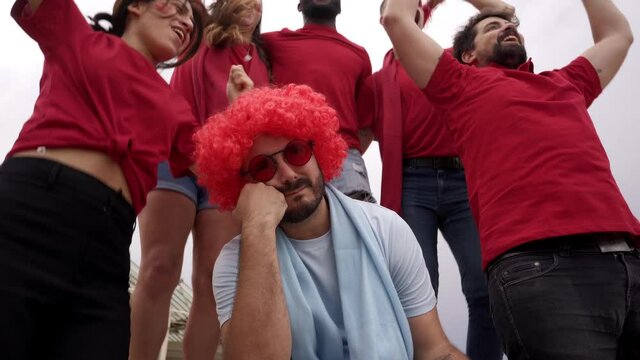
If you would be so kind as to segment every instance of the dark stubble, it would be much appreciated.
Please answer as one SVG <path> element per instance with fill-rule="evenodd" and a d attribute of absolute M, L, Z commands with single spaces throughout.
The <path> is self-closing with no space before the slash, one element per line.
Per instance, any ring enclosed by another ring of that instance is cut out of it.
<path fill-rule="evenodd" d="M 287 209 L 281 221 L 284 224 L 291 224 L 298 223 L 305 220 L 313 214 L 319 206 L 324 196 L 324 181 L 323 176 L 321 173 L 313 184 L 309 178 L 301 178 L 294 182 L 288 184 L 278 190 L 285 193 L 307 186 L 311 188 L 314 196 L 312 200 L 303 202 L 301 201 L 296 203 L 295 206 Z"/>

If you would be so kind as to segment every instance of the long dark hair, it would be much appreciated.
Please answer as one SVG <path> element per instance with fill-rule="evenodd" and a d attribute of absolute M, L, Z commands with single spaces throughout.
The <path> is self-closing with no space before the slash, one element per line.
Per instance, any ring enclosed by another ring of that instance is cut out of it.
<path fill-rule="evenodd" d="M 120 37 L 124 34 L 129 13 L 128 8 L 129 5 L 137 2 L 147 3 L 159 0 L 117 0 L 114 5 L 112 14 L 101 12 L 90 18 L 92 28 L 96 31 L 102 31 Z M 158 68 L 170 68 L 178 66 L 186 62 L 196 53 L 203 38 L 203 30 L 207 15 L 204 5 L 198 0 L 185 0 L 191 4 L 193 13 L 193 30 L 190 45 L 183 53 L 179 55 L 177 61 L 158 64 Z M 103 27 L 101 22 L 108 22 L 111 26 L 107 28 Z M 169 0 L 163 0 L 168 2 Z"/>

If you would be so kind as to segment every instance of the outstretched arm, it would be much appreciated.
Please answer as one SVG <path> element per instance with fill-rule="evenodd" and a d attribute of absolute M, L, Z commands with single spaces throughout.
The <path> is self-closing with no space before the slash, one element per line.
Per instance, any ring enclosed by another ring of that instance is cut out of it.
<path fill-rule="evenodd" d="M 589 60 L 596 70 L 597 70 L 602 88 L 606 87 L 613 78 L 620 68 L 624 60 L 633 41 L 633 35 L 629 24 L 626 18 L 614 4 L 611 0 L 583 0 L 583 4 L 586 10 L 590 23 L 594 42 L 594 46 L 585 51 L 582 55 Z"/>
<path fill-rule="evenodd" d="M 436 42 L 422 31 L 415 22 L 416 4 L 415 0 L 387 0 L 386 5 L 382 13 L 382 23 L 393 45 L 395 51 L 399 58 L 401 63 L 408 74 L 420 88 L 424 88 L 428 83 L 434 70 L 443 52 L 443 48 Z"/>
<path fill-rule="evenodd" d="M 442 328 L 437 313 L 435 308 L 425 314 L 408 319 L 413 340 L 414 350 L 414 360 L 468 360 L 468 358 L 451 344 L 447 338 Z"/>
<path fill-rule="evenodd" d="M 282 285 L 276 249 L 276 228 L 285 213 L 287 205 L 283 195 L 273 187 L 259 183 L 245 185 L 240 195 L 234 215 L 242 221 L 242 225 L 237 285 L 231 319 L 222 326 L 223 345 L 226 359 L 291 359 L 291 335 L 287 308 Z"/>

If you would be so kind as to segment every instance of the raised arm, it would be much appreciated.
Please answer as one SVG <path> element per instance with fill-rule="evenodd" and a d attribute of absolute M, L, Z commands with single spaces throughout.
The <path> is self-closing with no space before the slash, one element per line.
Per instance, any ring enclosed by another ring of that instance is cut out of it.
<path fill-rule="evenodd" d="M 589 60 L 596 70 L 597 70 L 602 88 L 606 87 L 618 71 L 624 60 L 633 41 L 633 35 L 629 24 L 626 18 L 614 4 L 611 0 L 583 0 L 583 4 L 586 10 L 589 20 L 594 41 L 594 46 L 585 51 L 582 55 Z"/>
<path fill-rule="evenodd" d="M 230 69 L 229 76 L 227 84 L 227 98 L 230 103 L 234 102 L 241 94 L 254 88 L 254 84 L 252 80 L 245 71 L 242 65 L 232 65 Z"/>
<path fill-rule="evenodd" d="M 416 0 L 387 0 L 382 15 L 381 21 L 390 39 L 403 67 L 420 88 L 424 88 L 428 83 L 435 68 L 443 52 L 443 48 L 430 37 L 423 32 L 415 22 L 416 6 Z"/>
<path fill-rule="evenodd" d="M 473 6 L 480 11 L 487 10 L 493 10 L 500 11 L 513 14 L 515 11 L 515 7 L 500 0 L 466 0 Z"/>
<path fill-rule="evenodd" d="M 468 360 L 468 358 L 451 344 L 447 338 L 440 324 L 436 308 L 425 314 L 408 319 L 413 340 L 414 352 L 414 360 Z"/>
<path fill-rule="evenodd" d="M 408 74 L 420 88 L 424 88 L 428 83 L 434 71 L 443 52 L 443 48 L 430 37 L 421 30 L 415 22 L 416 4 L 414 0 L 386 0 L 381 19 L 383 25 L 392 42 L 394 49 L 401 63 Z M 500 0 L 466 0 L 479 10 L 490 9 L 498 9 L 514 13 L 514 7 Z M 433 7 L 444 0 L 430 0 L 429 2 Z"/>
<path fill-rule="evenodd" d="M 242 221 L 239 264 L 237 286 L 231 318 L 222 326 L 223 345 L 226 359 L 291 359 L 291 334 L 286 303 L 284 296 L 276 249 L 276 240 L 275 229 L 282 218 L 287 206 L 283 195 L 275 188 L 259 183 L 246 185 L 242 191 L 234 214 Z"/>

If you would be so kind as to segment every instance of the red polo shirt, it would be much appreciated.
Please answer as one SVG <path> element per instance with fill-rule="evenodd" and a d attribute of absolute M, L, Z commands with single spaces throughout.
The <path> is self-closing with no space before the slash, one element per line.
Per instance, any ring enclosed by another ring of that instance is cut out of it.
<path fill-rule="evenodd" d="M 43 73 L 40 83 L 40 94 L 36 102 L 33 115 L 25 124 L 8 157 L 17 152 L 44 146 L 50 148 L 79 148 L 99 151 L 109 154 L 122 168 L 131 193 L 134 208 L 138 213 L 145 204 L 147 193 L 156 186 L 157 163 L 168 158 L 175 174 L 185 173 L 192 162 L 193 145 L 191 138 L 197 124 L 186 101 L 174 93 L 148 60 L 118 37 L 92 30 L 72 0 L 45 0 L 33 15 L 26 0 L 17 0 L 12 9 L 12 15 L 25 32 L 37 42 L 45 57 Z"/>
<path fill-rule="evenodd" d="M 365 49 L 351 42 L 332 28 L 318 25 L 308 24 L 301 29 L 294 31 L 287 29 L 277 32 L 267 33 L 262 36 L 270 56 L 274 82 L 279 85 L 292 83 L 308 85 L 325 96 L 329 104 L 337 111 L 340 122 L 340 133 L 351 148 L 361 149 L 358 134 L 360 123 L 356 108 L 356 96 L 365 79 L 371 74 L 371 64 Z"/>
<path fill-rule="evenodd" d="M 231 66 L 238 64 L 242 65 L 256 87 L 269 85 L 269 74 L 266 66 L 260 58 L 256 47 L 252 45 L 239 45 L 228 47 L 211 47 L 203 43 L 194 57 L 174 70 L 170 84 L 175 91 L 186 98 L 191 107 L 196 118 L 202 124 L 212 115 L 225 109 L 229 103 L 225 92 Z"/>
<path fill-rule="evenodd" d="M 640 235 L 640 225 L 623 198 L 611 173 L 608 158 L 599 139 L 587 109 L 601 91 L 598 75 L 590 62 L 581 56 L 562 69 L 535 74 L 529 61 L 516 70 L 492 66 L 480 68 L 463 65 L 445 52 L 424 92 L 434 105 L 451 112 L 447 118 L 450 130 L 464 163 L 471 207 L 480 232 L 484 267 L 497 256 L 514 247 L 527 242 L 551 237 L 592 232 L 621 232 Z"/>

